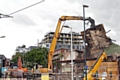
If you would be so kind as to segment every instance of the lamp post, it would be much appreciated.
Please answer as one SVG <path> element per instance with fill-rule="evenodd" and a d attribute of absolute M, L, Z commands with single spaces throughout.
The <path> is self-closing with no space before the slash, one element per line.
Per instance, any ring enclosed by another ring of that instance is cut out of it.
<path fill-rule="evenodd" d="M 83 5 L 83 16 L 84 28 L 84 53 L 85 65 L 84 63 L 85 68 L 85 72 L 86 80 L 87 80 L 87 75 L 86 62 L 86 39 L 85 26 L 85 8 L 86 8 L 90 7 L 87 5 Z"/>
<path fill-rule="evenodd" d="M 73 73 L 73 62 L 72 53 L 73 51 L 72 46 L 72 27 L 67 26 L 63 26 L 61 27 L 70 28 L 71 30 L 71 80 L 74 80 Z"/>
<path fill-rule="evenodd" d="M 7 36 L 0 36 L 0 38 L 5 38 Z"/>
<path fill-rule="evenodd" d="M 25 57 L 24 59 L 26 52 L 26 48 L 22 48 L 23 54 L 23 66 L 25 67 L 26 66 L 25 61 Z"/>
<path fill-rule="evenodd" d="M 22 51 L 23 49 L 23 67 L 25 67 L 25 62 L 24 57 L 25 51 L 23 47 Z"/>

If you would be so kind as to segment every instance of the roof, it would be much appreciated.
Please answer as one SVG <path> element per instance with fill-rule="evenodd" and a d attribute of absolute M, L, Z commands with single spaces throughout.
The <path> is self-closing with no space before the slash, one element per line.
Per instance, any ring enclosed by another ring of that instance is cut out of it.
<path fill-rule="evenodd" d="M 5 56 L 1 54 L 0 57 L 0 59 L 4 59 L 5 61 L 6 57 Z"/>
<path fill-rule="evenodd" d="M 28 49 L 32 50 L 33 49 L 38 48 L 38 46 L 29 46 Z"/>
<path fill-rule="evenodd" d="M 81 34 L 77 32 L 72 32 L 73 35 L 81 36 Z M 56 32 L 47 32 L 45 36 L 49 35 L 50 34 L 54 34 Z M 71 32 L 67 33 L 68 32 L 64 33 L 66 32 L 62 33 L 64 32 L 60 33 L 61 34 L 70 34 L 71 36 Z"/>
<path fill-rule="evenodd" d="M 68 50 L 70 49 L 64 46 L 63 46 L 61 47 L 60 47 L 56 49 L 55 48 L 55 52 L 57 50 L 66 49 L 64 50 Z"/>

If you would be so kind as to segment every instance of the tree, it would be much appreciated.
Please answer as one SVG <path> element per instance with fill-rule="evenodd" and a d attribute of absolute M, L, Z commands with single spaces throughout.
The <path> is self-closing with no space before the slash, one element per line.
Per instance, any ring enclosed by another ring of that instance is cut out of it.
<path fill-rule="evenodd" d="M 16 50 L 14 51 L 19 52 L 24 53 L 23 52 L 23 49 L 26 49 L 26 45 L 22 44 L 24 45 L 16 47 Z M 21 51 L 22 51 L 22 52 L 21 52 Z"/>
<path fill-rule="evenodd" d="M 24 63 L 25 63 L 25 61 L 24 57 L 25 53 L 26 45 L 22 44 L 24 45 L 16 47 L 16 51 L 15 49 L 16 53 L 14 57 L 11 61 L 15 63 L 16 64 L 19 56 L 21 56 L 23 64 L 23 67 L 26 67 Z M 19 53 L 19 54 L 18 55 L 18 53 Z"/>
<path fill-rule="evenodd" d="M 38 64 L 43 66 L 44 67 L 48 66 L 47 65 L 47 60 L 48 50 L 45 48 L 39 47 L 34 49 L 32 49 L 29 53 L 28 51 L 25 55 L 25 60 L 27 63 L 28 61 L 30 65 L 31 64 L 38 63 Z"/>
<path fill-rule="evenodd" d="M 63 56 L 63 53 L 60 53 L 59 55 L 59 59 L 62 60 Z"/>
<path fill-rule="evenodd" d="M 62 61 L 63 55 L 63 53 L 60 53 L 59 56 L 59 60 Z M 59 63 L 61 62 L 57 63 L 58 68 L 60 69 L 61 67 L 61 63 Z"/>
<path fill-rule="evenodd" d="M 25 66 L 23 67 L 27 67 L 28 66 L 32 68 L 34 63 L 39 63 L 37 64 L 44 66 L 42 67 L 47 67 L 47 64 L 48 52 L 47 48 L 37 47 L 39 48 L 32 49 L 31 51 L 24 53 L 24 60 Z M 17 63 L 17 61 L 19 56 L 23 57 L 23 53 L 20 52 L 20 48 L 25 48 L 25 45 L 21 46 L 19 46 L 16 48 L 17 50 L 16 54 L 15 54 L 13 59 L 11 61 L 15 63 Z M 22 58 L 22 60 L 23 60 L 23 59 Z"/>
<path fill-rule="evenodd" d="M 18 52 L 16 52 L 16 53 L 12 59 L 11 62 L 15 62 L 13 63 L 17 64 L 18 58 L 20 55 L 22 58 L 22 54 Z"/>

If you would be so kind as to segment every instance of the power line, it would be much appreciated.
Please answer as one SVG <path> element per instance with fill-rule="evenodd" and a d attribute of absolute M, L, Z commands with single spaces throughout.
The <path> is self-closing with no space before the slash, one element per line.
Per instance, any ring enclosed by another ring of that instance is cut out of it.
<path fill-rule="evenodd" d="M 9 17 L 14 18 L 11 16 L 7 15 L 6 11 L 5 13 L 1 8 L 0 11 L 1 11 L 5 14 L 0 13 L 0 18 L 7 18 Z"/>
<path fill-rule="evenodd" d="M 21 11 L 31 7 L 43 2 L 45 1 L 43 0 L 41 1 L 36 3 L 26 7 L 16 11 L 9 14 L 10 15 L 14 14 Z"/>
<path fill-rule="evenodd" d="M 6 14 L 8 13 L 4 12 L 1 8 L 0 11 L 1 11 L 5 14 Z"/>

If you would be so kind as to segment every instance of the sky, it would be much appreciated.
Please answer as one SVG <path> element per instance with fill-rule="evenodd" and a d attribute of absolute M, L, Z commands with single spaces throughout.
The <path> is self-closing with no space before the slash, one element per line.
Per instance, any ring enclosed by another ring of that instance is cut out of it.
<path fill-rule="evenodd" d="M 0 13 L 12 16 L 14 18 L 1 18 L 0 21 L 0 36 L 7 36 L 4 38 L 0 38 L 0 54 L 4 54 L 7 58 L 11 58 L 12 55 L 15 54 L 15 50 L 17 46 L 22 46 L 23 44 L 27 46 L 26 47 L 32 46 L 36 46 L 36 45 L 39 39 L 39 43 L 44 37 L 44 35 L 51 31 L 55 31 L 58 20 L 61 16 L 83 16 L 83 5 L 88 5 L 89 7 L 85 9 L 85 16 L 87 17 L 91 17 L 95 20 L 95 24 L 98 25 L 99 24 L 103 24 L 106 31 L 111 30 L 111 32 L 107 33 L 107 36 L 110 36 L 113 40 L 117 40 L 116 41 L 115 43 L 120 45 L 120 36 L 119 38 L 120 30 L 119 23 L 120 19 L 119 18 L 120 16 L 119 11 L 120 13 L 119 7 L 120 9 L 120 0 L 114 0 L 116 1 L 110 0 L 98 0 L 100 1 L 92 0 L 44 0 L 43 2 L 31 7 L 19 12 L 12 14 L 11 13 L 36 3 L 41 1 L 39 0 L 0 0 Z M 72 27 L 73 31 L 81 33 L 79 32 L 83 31 L 83 21 L 67 21 L 66 20 L 65 25 L 68 25 Z M 70 31 L 70 29 L 64 29 L 63 32 Z M 86 28 L 89 28 L 89 25 L 86 25 Z"/>

